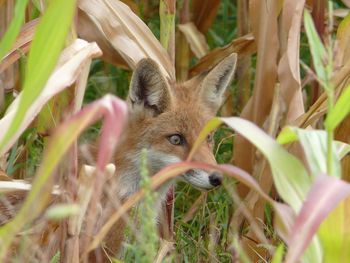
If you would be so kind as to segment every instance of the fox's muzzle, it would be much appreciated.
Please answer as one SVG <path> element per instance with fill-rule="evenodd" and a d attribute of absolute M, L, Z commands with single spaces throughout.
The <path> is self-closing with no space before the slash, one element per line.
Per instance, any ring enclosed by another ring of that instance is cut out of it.
<path fill-rule="evenodd" d="M 209 176 L 209 181 L 211 185 L 215 187 L 221 185 L 223 178 L 222 174 L 221 174 L 217 172 L 212 172 Z"/>
<path fill-rule="evenodd" d="M 221 174 L 217 172 L 213 172 L 209 173 L 203 170 L 199 169 L 192 169 L 182 175 L 183 179 L 188 183 L 197 188 L 200 190 L 210 190 L 217 186 L 221 185 L 222 181 L 223 178 Z"/>

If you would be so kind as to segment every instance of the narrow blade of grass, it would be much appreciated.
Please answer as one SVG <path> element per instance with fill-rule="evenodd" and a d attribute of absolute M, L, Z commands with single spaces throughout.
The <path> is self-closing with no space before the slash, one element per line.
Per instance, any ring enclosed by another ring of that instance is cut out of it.
<path fill-rule="evenodd" d="M 22 25 L 24 21 L 25 14 L 25 10 L 28 2 L 28 0 L 23 0 L 19 1 L 16 1 L 15 11 L 14 12 L 14 16 L 10 25 L 8 29 L 2 38 L 0 42 L 0 63 L 4 56 L 12 46 L 16 39 L 16 38 L 20 31 Z"/>

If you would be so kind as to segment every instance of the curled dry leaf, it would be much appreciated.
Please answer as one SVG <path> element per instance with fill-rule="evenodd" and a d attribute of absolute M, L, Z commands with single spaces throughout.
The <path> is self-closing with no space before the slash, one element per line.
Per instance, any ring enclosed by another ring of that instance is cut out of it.
<path fill-rule="evenodd" d="M 64 50 L 59 60 L 55 70 L 47 82 L 43 90 L 39 96 L 27 111 L 24 119 L 20 127 L 4 147 L 0 154 L 3 154 L 8 151 L 13 144 L 33 120 L 48 101 L 52 97 L 66 88 L 72 85 L 80 74 L 83 64 L 95 57 L 101 55 L 101 51 L 95 43 L 88 43 L 82 40 L 76 40 L 73 44 Z M 9 128 L 12 121 L 15 116 L 21 95 L 21 93 L 13 102 L 8 109 L 4 117 L 0 121 L 0 125 L 5 132 Z M 3 132 L 0 137 L 1 139 L 7 133 Z"/>
<path fill-rule="evenodd" d="M 302 115 L 294 122 L 293 126 L 297 126 L 302 128 L 306 128 L 307 126 L 312 125 L 323 116 L 327 113 L 327 97 L 326 93 L 322 93 L 315 103 L 311 106 L 307 112 Z M 349 77 L 350 71 L 350 59 L 344 66 L 335 73 L 331 80 L 332 83 L 335 88 L 335 98 L 339 98 L 338 97 L 349 82 L 350 81 Z"/>
<path fill-rule="evenodd" d="M 282 57 L 278 66 L 278 75 L 280 82 L 281 92 L 284 100 L 288 108 L 286 119 L 286 122 L 289 123 L 304 113 L 304 109 L 301 85 L 299 65 L 300 64 L 299 59 L 300 33 L 301 24 L 305 0 L 299 0 L 297 1 L 292 0 L 288 1 L 284 1 L 284 4 L 282 14 L 281 46 Z"/>
<path fill-rule="evenodd" d="M 342 0 L 343 3 L 349 8 L 350 8 L 350 0 Z"/>
<path fill-rule="evenodd" d="M 336 53 L 336 61 L 339 61 L 342 65 L 346 63 L 346 61 L 348 61 L 350 57 L 350 15 L 349 10 L 347 15 L 339 25 L 338 32 L 337 30 L 337 35 L 338 49 Z"/>
<path fill-rule="evenodd" d="M 0 74 L 16 61 L 24 54 L 28 52 L 34 33 L 34 32 L 39 21 L 38 19 L 34 19 L 27 23 L 22 27 L 21 31 L 18 36 L 16 41 L 10 51 L 5 56 L 1 61 L 0 66 Z"/>
<path fill-rule="evenodd" d="M 206 41 L 205 37 L 197 28 L 194 23 L 190 22 L 187 23 L 178 25 L 179 29 L 184 35 L 186 39 L 189 44 L 191 49 L 195 56 L 199 59 L 206 55 L 209 51 L 209 47 Z"/>
<path fill-rule="evenodd" d="M 150 30 L 138 16 L 132 12 L 130 8 L 120 1 L 104 0 L 100 1 L 96 0 L 83 0 L 78 2 L 80 10 L 85 13 L 86 17 L 78 25 L 78 32 L 82 37 L 98 43 L 101 47 L 103 52 L 109 54 L 117 52 L 129 66 L 133 70 L 138 62 L 143 58 L 151 58 L 158 63 L 164 75 L 171 81 L 175 81 L 175 70 L 166 51 L 161 45 Z M 119 58 L 118 55 L 114 54 L 115 64 L 122 63 Z M 93 32 L 89 29 L 94 28 Z M 84 31 L 84 28 L 90 28 Z M 95 34 L 98 30 L 99 34 Z"/>
<path fill-rule="evenodd" d="M 278 25 L 278 17 L 279 11 L 278 4 L 278 0 L 261 1 L 259 0 L 252 0 L 250 3 L 250 18 L 253 33 L 257 47 L 257 54 L 256 71 L 253 94 L 251 98 L 243 110 L 241 116 L 252 121 L 261 127 L 269 114 L 272 103 L 275 85 L 277 78 L 277 60 L 279 52 Z M 245 140 L 241 136 L 237 136 L 235 140 L 234 153 L 235 164 L 249 172 L 253 170 L 254 154 L 253 147 Z"/>
<path fill-rule="evenodd" d="M 233 53 L 237 53 L 239 57 L 243 57 L 252 54 L 256 52 L 256 45 L 252 34 L 247 34 L 247 35 L 234 39 L 231 43 L 224 47 L 215 49 L 213 50 L 205 56 L 201 58 L 198 62 L 190 71 L 190 75 L 195 75 L 210 68 L 226 57 Z"/>
<path fill-rule="evenodd" d="M 192 19 L 197 27 L 202 33 L 206 33 L 209 28 L 213 22 L 215 18 L 219 8 L 221 0 L 212 0 L 208 1 L 198 0 L 193 0 L 192 3 Z"/>

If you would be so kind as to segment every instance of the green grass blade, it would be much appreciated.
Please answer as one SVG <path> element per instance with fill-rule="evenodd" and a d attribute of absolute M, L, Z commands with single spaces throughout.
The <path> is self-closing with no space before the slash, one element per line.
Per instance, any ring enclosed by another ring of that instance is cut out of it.
<path fill-rule="evenodd" d="M 6 32 L 0 42 L 0 62 L 9 50 L 15 41 L 20 31 L 22 25 L 24 21 L 25 14 L 25 10 L 28 2 L 28 0 L 23 0 L 19 1 L 16 1 L 15 11 L 14 12 L 14 16 L 8 30 Z"/>
<path fill-rule="evenodd" d="M 312 56 L 315 69 L 320 82 L 325 88 L 327 87 L 326 82 L 327 84 L 327 73 L 324 64 L 325 64 L 325 60 L 327 57 L 327 53 L 325 48 L 321 41 L 320 37 L 318 35 L 310 14 L 309 12 L 305 10 L 304 13 L 304 25 L 306 33 L 309 43 Z"/>
<path fill-rule="evenodd" d="M 325 123 L 325 127 L 326 125 L 327 129 L 334 130 L 341 122 L 350 112 L 350 84 L 340 96 L 337 102 L 332 111 L 328 113 Z"/>
<path fill-rule="evenodd" d="M 76 0 L 61 0 L 59 1 L 51 1 L 50 4 L 42 18 L 35 33 L 28 59 L 26 70 L 26 77 L 24 81 L 23 94 L 17 111 L 16 116 L 2 141 L 0 143 L 0 150 L 6 142 L 10 139 L 12 134 L 18 129 L 25 116 L 27 110 L 41 92 L 44 86 L 56 64 L 61 50 L 62 49 L 75 12 Z"/>
<path fill-rule="evenodd" d="M 257 147 L 261 153 L 265 156 L 269 163 L 271 168 L 274 182 L 279 193 L 284 200 L 292 207 L 295 212 L 298 212 L 301 206 L 311 185 L 311 180 L 305 168 L 299 160 L 288 152 L 268 135 L 258 127 L 249 121 L 240 118 L 232 117 L 230 118 L 221 118 L 225 123 L 239 133 Z"/>
<path fill-rule="evenodd" d="M 279 244 L 271 261 L 271 263 L 281 263 L 283 259 L 284 251 L 284 246 L 283 244 Z"/>
<path fill-rule="evenodd" d="M 327 133 L 322 130 L 309 130 L 301 129 L 294 127 L 285 127 L 282 131 L 278 137 L 277 141 L 281 143 L 288 142 L 289 137 L 292 142 L 295 137 L 297 141 L 298 138 L 303 148 L 309 167 L 311 171 L 311 175 L 315 178 L 321 174 L 327 172 Z M 337 144 L 333 143 L 332 151 L 333 159 L 333 174 L 339 178 L 341 177 L 340 157 L 337 150 Z"/>

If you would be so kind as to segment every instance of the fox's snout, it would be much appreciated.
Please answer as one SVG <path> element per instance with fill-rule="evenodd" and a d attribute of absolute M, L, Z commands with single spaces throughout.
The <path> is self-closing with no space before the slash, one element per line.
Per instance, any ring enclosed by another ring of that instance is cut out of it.
<path fill-rule="evenodd" d="M 223 178 L 222 174 L 217 172 L 212 172 L 209 176 L 209 181 L 211 185 L 215 187 L 221 185 Z"/>
<path fill-rule="evenodd" d="M 195 187 L 201 190 L 210 190 L 217 186 L 221 185 L 223 178 L 222 174 L 221 174 L 217 172 L 213 172 L 209 173 L 203 170 L 197 169 L 193 169 L 182 175 L 184 176 L 182 176 L 185 181 Z"/>

